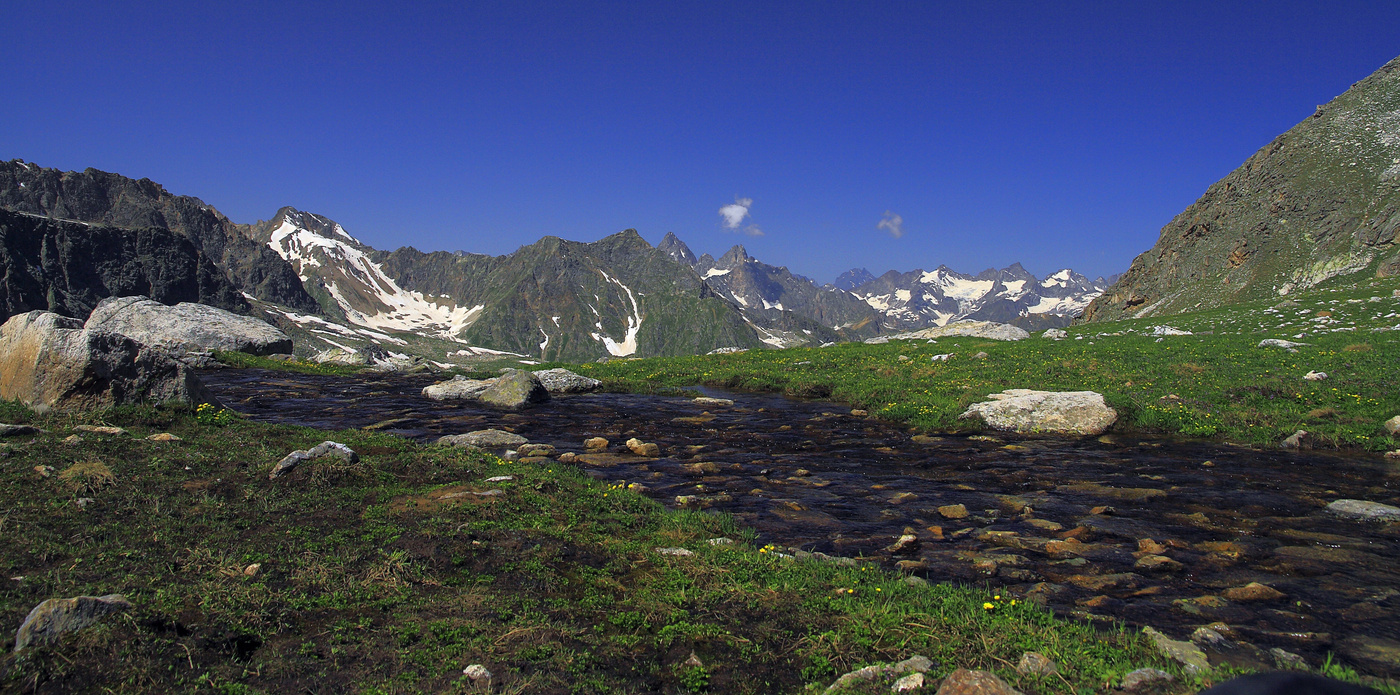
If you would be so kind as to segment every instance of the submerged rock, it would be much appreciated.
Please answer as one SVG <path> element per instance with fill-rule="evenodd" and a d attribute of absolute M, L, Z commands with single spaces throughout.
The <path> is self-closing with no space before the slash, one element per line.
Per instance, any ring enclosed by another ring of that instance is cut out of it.
<path fill-rule="evenodd" d="M 1369 521 L 1400 521 L 1400 508 L 1375 502 L 1351 499 L 1339 499 L 1328 504 L 1326 509 L 1332 513 L 1344 517 Z"/>
<path fill-rule="evenodd" d="M 1118 413 L 1104 403 L 1103 395 L 1091 391 L 1063 392 L 1040 391 L 1027 389 L 1010 389 L 997 394 L 988 394 L 994 400 L 973 404 L 959 418 L 979 418 L 994 429 L 1024 433 L 1037 433 L 1091 435 L 1099 435 L 1117 421 Z"/>

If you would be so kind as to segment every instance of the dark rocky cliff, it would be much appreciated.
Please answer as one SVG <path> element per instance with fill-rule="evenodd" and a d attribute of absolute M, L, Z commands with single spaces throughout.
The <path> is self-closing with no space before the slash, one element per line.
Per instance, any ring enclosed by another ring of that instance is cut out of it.
<path fill-rule="evenodd" d="M 162 228 L 185 236 L 203 255 L 215 263 L 234 287 L 255 297 L 308 312 L 316 312 L 319 306 L 304 289 L 292 267 L 270 248 L 249 238 L 242 228 L 196 197 L 173 195 L 149 179 L 135 179 L 90 168 L 80 172 L 65 172 L 15 160 L 0 163 L 0 208 L 42 216 L 131 229 Z"/>
<path fill-rule="evenodd" d="M 133 229 L 54 220 L 0 209 L 0 320 L 32 310 L 46 310 L 84 320 L 99 301 L 108 296 L 145 295 L 163 303 L 196 302 L 244 313 L 250 309 L 247 302 L 213 263 L 185 236 L 157 227 Z"/>

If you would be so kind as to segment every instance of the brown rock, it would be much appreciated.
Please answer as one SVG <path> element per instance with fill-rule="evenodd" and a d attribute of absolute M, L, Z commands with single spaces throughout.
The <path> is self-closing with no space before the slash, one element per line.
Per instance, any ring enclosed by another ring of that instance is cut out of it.
<path fill-rule="evenodd" d="M 1045 548 L 1045 552 L 1052 557 L 1059 558 L 1075 556 L 1086 546 L 1075 539 L 1071 538 L 1064 540 L 1052 540 L 1047 542 Z"/>
<path fill-rule="evenodd" d="M 147 436 L 146 439 L 150 441 L 161 442 L 179 442 L 184 441 L 179 437 L 167 432 L 158 433 Z"/>
<path fill-rule="evenodd" d="M 711 462 L 696 462 L 698 463 L 684 464 L 681 465 L 681 470 L 690 475 L 714 475 L 720 473 L 720 468 L 718 464 Z"/>
<path fill-rule="evenodd" d="M 1071 540 L 1086 541 L 1093 533 L 1093 529 L 1083 526 L 1078 526 L 1074 528 L 1059 534 L 1059 537 L 1066 540 Z"/>
<path fill-rule="evenodd" d="M 913 501 L 917 499 L 917 495 L 909 492 L 901 492 L 896 494 L 889 499 L 889 504 L 898 505 Z"/>
<path fill-rule="evenodd" d="M 1145 555 L 1137 560 L 1134 565 L 1135 569 L 1157 571 L 1181 571 L 1185 566 L 1181 563 L 1168 557 L 1160 555 Z"/>
<path fill-rule="evenodd" d="M 1076 605 L 1089 608 L 1098 609 L 1103 609 L 1112 608 L 1121 605 L 1123 602 L 1117 599 L 1103 595 L 1097 595 L 1089 598 L 1076 601 Z"/>
<path fill-rule="evenodd" d="M 575 463 L 578 459 L 578 455 L 574 452 L 565 452 L 558 457 L 558 462 L 565 464 L 570 464 Z"/>
<path fill-rule="evenodd" d="M 939 526 L 929 526 L 925 529 L 932 535 L 932 540 L 936 540 L 940 541 L 944 539 L 943 527 Z"/>
<path fill-rule="evenodd" d="M 1178 599 L 1172 602 L 1175 606 L 1188 613 L 1195 615 L 1209 615 L 1220 609 L 1229 605 L 1228 601 L 1220 597 L 1211 595 L 1199 596 L 1200 597 Z"/>
<path fill-rule="evenodd" d="M 1063 530 L 1063 525 L 1053 521 L 1043 519 L 1034 518 L 1030 519 L 1026 519 L 1025 523 L 1035 528 L 1050 532 L 1055 532 Z"/>
<path fill-rule="evenodd" d="M 658 445 L 654 443 L 647 443 L 635 438 L 630 438 L 625 444 L 633 454 L 644 457 L 655 458 L 660 456 L 660 450 Z"/>
<path fill-rule="evenodd" d="M 1168 495 L 1166 491 L 1154 488 L 1138 488 L 1116 487 L 1107 486 L 1094 483 L 1079 483 L 1081 484 L 1061 485 L 1055 489 L 1060 492 L 1066 492 L 1106 498 L 1120 501 L 1139 502 L 1155 499 L 1164 498 Z"/>
<path fill-rule="evenodd" d="M 1018 691 L 1011 687 L 996 675 L 986 671 L 976 670 L 958 669 L 944 679 L 936 695 L 1023 695 Z"/>
<path fill-rule="evenodd" d="M 585 450 L 592 451 L 605 449 L 609 446 L 610 442 L 606 439 L 602 437 L 593 437 L 585 440 L 583 443 Z"/>
<path fill-rule="evenodd" d="M 1239 602 L 1262 601 L 1271 601 L 1285 598 L 1286 594 L 1267 585 L 1256 582 L 1251 582 L 1244 586 L 1226 589 L 1222 594 L 1227 600 Z"/>
<path fill-rule="evenodd" d="M 1152 539 L 1139 539 L 1138 544 L 1139 552 L 1151 555 L 1160 555 L 1168 551 L 1166 546 Z"/>
<path fill-rule="evenodd" d="M 938 507 L 939 514 L 948 519 L 961 519 L 967 517 L 969 514 L 965 505 L 961 504 L 956 504 L 952 505 L 947 505 Z"/>
<path fill-rule="evenodd" d="M 1074 575 L 1067 578 L 1067 582 L 1084 589 L 1097 592 L 1131 590 L 1140 585 L 1142 577 L 1132 573 L 1115 573 L 1104 575 Z"/>

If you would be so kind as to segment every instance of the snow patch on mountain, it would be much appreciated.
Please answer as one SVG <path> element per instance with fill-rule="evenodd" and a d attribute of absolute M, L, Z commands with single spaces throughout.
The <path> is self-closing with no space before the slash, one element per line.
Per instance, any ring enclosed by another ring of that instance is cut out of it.
<path fill-rule="evenodd" d="M 351 323 L 382 331 L 407 331 L 459 341 L 457 335 L 480 317 L 485 305 L 460 306 L 448 298 L 402 289 L 366 252 L 367 248 L 337 224 L 331 224 L 329 235 L 310 230 L 302 212 L 290 211 L 271 235 L 267 245 L 292 264 L 305 284 L 313 282 L 309 268 L 325 268 L 318 275 L 320 281 Z"/>
<path fill-rule="evenodd" d="M 620 342 L 607 335 L 599 333 L 591 333 L 592 339 L 601 341 L 612 356 L 628 356 L 634 354 L 637 349 L 637 343 L 636 336 L 641 327 L 643 318 L 638 304 L 632 290 L 619 280 L 612 277 L 604 271 L 598 270 L 605 280 L 618 286 L 625 292 L 630 303 L 631 309 L 627 316 L 627 326 L 624 339 Z M 600 332 L 602 329 L 601 322 L 595 324 Z"/>

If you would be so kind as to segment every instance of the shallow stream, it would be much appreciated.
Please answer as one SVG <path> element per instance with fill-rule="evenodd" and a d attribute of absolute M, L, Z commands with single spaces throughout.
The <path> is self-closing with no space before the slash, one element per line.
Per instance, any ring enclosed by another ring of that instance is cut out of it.
<path fill-rule="evenodd" d="M 682 505 L 727 511 L 758 531 L 761 542 L 877 561 L 935 581 L 963 581 L 1042 598 L 1058 612 L 1093 620 L 1104 616 L 1155 627 L 1181 640 L 1199 626 L 1223 621 L 1229 636 L 1264 649 L 1279 648 L 1302 656 L 1315 667 L 1332 650 L 1366 673 L 1400 673 L 1400 524 L 1375 524 L 1337 518 L 1323 509 L 1333 499 L 1350 498 L 1400 505 L 1400 467 L 1373 455 L 1259 451 L 1216 444 L 1115 435 L 1101 440 L 1032 439 L 1011 437 L 921 436 L 895 424 L 850 415 L 850 407 L 767 394 L 706 392 L 734 400 L 734 406 L 700 406 L 688 398 L 614 394 L 570 395 L 516 414 L 471 403 L 439 403 L 419 394 L 434 377 L 385 375 L 351 378 L 226 369 L 201 375 L 223 402 L 258 421 L 336 429 L 372 426 L 422 441 L 487 428 L 509 429 L 534 441 L 584 455 L 583 440 L 600 435 L 613 443 L 606 453 L 585 455 L 579 464 L 605 480 L 641 483 L 645 493 L 670 506 Z M 1284 593 L 1284 597 L 1224 599 L 1223 593 L 1254 581 Z M 661 459 L 634 457 L 621 444 L 631 436 L 660 445 Z M 919 539 L 894 552 L 887 549 L 907 532 Z M 1268 653 L 1251 648 L 1246 664 Z"/>

